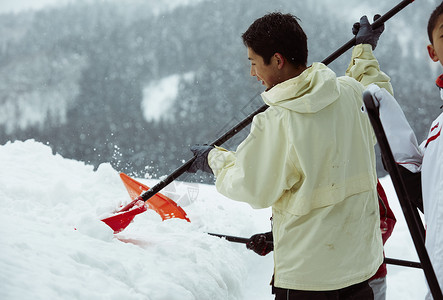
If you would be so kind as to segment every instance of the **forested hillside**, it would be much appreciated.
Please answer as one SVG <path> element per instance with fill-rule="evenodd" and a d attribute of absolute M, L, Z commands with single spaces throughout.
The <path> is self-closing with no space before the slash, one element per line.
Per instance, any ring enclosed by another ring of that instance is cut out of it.
<path fill-rule="evenodd" d="M 361 14 L 383 13 L 395 5 L 398 1 L 297 1 L 281 0 L 262 2 L 247 0 L 225 0 L 221 1 L 201 1 L 162 11 L 150 1 L 114 1 L 78 2 L 33 12 L 0 15 L 0 143 L 18 139 L 23 140 L 31 138 L 47 143 L 57 152 L 68 158 L 74 158 L 97 166 L 103 162 L 111 162 L 115 169 L 142 176 L 146 173 L 156 177 L 169 173 L 190 157 L 189 145 L 210 142 L 262 104 L 258 95 L 263 89 L 255 79 L 249 76 L 249 66 L 245 50 L 240 37 L 252 21 L 268 12 L 275 11 L 289 12 L 299 17 L 309 39 L 309 62 L 320 61 L 338 48 L 352 37 L 351 27 Z M 415 130 L 419 140 L 423 139 L 430 123 L 439 113 L 440 104 L 434 82 L 437 75 L 441 73 L 441 67 L 431 64 L 426 52 L 426 21 L 437 1 L 424 0 L 413 3 L 388 23 L 375 52 L 383 70 L 391 76 L 396 96 Z M 151 97 L 164 101 L 156 89 L 161 86 L 174 91 L 164 115 L 147 119 L 146 114 L 157 115 Z M 350 51 L 330 65 L 339 74 L 343 74 L 349 62 Z M 224 146 L 233 149 L 244 136 L 244 131 Z"/>

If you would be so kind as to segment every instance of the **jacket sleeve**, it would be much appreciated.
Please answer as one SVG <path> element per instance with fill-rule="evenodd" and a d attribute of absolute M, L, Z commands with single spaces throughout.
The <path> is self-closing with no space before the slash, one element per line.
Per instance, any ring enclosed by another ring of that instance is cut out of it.
<path fill-rule="evenodd" d="M 218 147 L 212 150 L 208 156 L 208 162 L 216 177 L 216 188 L 222 194 L 231 199 L 248 203 L 255 208 L 264 208 L 272 206 L 282 195 L 299 181 L 301 177 L 291 159 L 294 155 L 294 150 L 287 141 L 284 117 L 285 112 L 271 107 L 264 112 L 254 117 L 250 133 L 246 139 L 240 144 L 235 153 Z"/>
<path fill-rule="evenodd" d="M 423 153 L 417 141 L 415 134 L 405 116 L 401 108 L 395 98 L 389 93 L 385 89 L 381 89 L 375 85 L 370 85 L 367 90 L 372 94 L 372 98 L 377 101 L 374 103 L 378 106 L 380 119 L 395 160 L 399 164 L 414 173 L 419 172 L 421 168 Z"/>
<path fill-rule="evenodd" d="M 386 195 L 382 185 L 381 185 L 379 181 L 377 183 L 377 192 L 379 200 L 380 222 L 380 226 L 382 233 L 383 244 L 385 244 L 387 240 L 391 235 L 393 230 L 396 223 L 396 219 L 394 214 L 389 205 L 389 203 Z"/>
<path fill-rule="evenodd" d="M 390 77 L 380 70 L 379 64 L 372 51 L 372 46 L 368 44 L 360 44 L 355 46 L 352 52 L 352 56 L 351 61 L 346 71 L 346 75 L 355 79 L 361 83 L 365 87 L 366 87 L 373 83 L 378 85 L 380 88 L 384 88 L 393 95 L 393 91 L 392 86 L 390 82 Z"/>

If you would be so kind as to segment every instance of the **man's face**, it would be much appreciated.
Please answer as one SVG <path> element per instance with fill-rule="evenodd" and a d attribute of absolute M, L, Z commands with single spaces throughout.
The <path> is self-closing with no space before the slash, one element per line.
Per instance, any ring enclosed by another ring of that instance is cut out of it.
<path fill-rule="evenodd" d="M 428 52 L 431 59 L 436 62 L 439 61 L 443 66 L 443 15 L 440 15 L 438 19 L 435 27 L 432 34 L 433 39 L 433 43 L 432 45 L 428 45 Z"/>
<path fill-rule="evenodd" d="M 248 47 L 248 58 L 251 63 L 251 76 L 256 76 L 257 80 L 261 81 L 264 86 L 268 89 L 272 88 L 272 87 L 277 84 L 281 82 L 279 80 L 278 65 L 276 62 L 276 58 L 274 57 L 271 58 L 270 64 L 266 65 L 263 59 L 263 57 L 254 52 L 251 48 Z"/>

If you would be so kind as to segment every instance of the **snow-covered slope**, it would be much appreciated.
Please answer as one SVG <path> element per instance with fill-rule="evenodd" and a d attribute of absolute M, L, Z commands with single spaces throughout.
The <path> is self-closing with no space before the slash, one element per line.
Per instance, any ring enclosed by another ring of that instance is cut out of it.
<path fill-rule="evenodd" d="M 103 164 L 96 170 L 91 166 L 53 154 L 49 147 L 33 140 L 22 142 L 18 141 L 0 146 L 0 299 L 181 299 L 273 299 L 268 285 L 272 274 L 272 255 L 261 257 L 246 249 L 244 245 L 231 243 L 205 234 L 211 232 L 248 237 L 254 233 L 269 231 L 271 210 L 254 210 L 247 205 L 229 200 L 217 193 L 214 186 L 181 182 L 175 183 L 165 189 L 164 193 L 176 201 L 187 213 L 191 223 L 178 219 L 173 219 L 162 222 L 160 217 L 150 210 L 136 217 L 133 223 L 117 236 L 100 219 L 130 200 L 117 172 L 107 164 Z M 422 272 L 411 268 L 389 266 L 388 299 L 421 299 L 426 290 Z M 387 257 L 416 260 L 416 256 L 389 179 L 384 177 L 383 182 L 390 199 L 391 205 L 399 220 L 393 234 L 386 247 Z M 139 179 L 152 187 L 156 181 Z"/>

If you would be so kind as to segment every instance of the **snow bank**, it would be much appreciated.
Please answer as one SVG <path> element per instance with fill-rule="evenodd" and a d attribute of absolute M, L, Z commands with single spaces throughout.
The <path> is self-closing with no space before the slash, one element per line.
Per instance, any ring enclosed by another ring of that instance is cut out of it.
<path fill-rule="evenodd" d="M 8 143 L 0 147 L 0 248 L 0 299 L 150 299 L 154 300 L 211 299 L 273 299 L 270 293 L 269 282 L 273 272 L 272 255 L 261 257 L 246 249 L 243 244 L 231 243 L 205 234 L 211 232 L 248 237 L 253 234 L 270 230 L 270 210 L 254 210 L 247 205 L 229 200 L 218 194 L 213 186 L 180 182 L 174 182 L 162 192 L 177 202 L 187 213 L 192 223 L 177 218 L 162 222 L 160 216 L 151 210 L 137 216 L 131 224 L 121 233 L 114 235 L 111 229 L 99 220 L 130 200 L 117 172 L 108 164 L 103 164 L 95 172 L 91 166 L 53 154 L 49 147 L 32 140 L 22 142 Z M 422 270 L 402 267 L 388 266 L 388 299 L 422 299 L 427 290 Z M 390 179 L 386 177 L 381 180 L 398 221 L 393 234 L 386 244 L 386 257 L 418 261 L 417 257 Z M 152 187 L 156 180 L 139 180 Z"/>
<path fill-rule="evenodd" d="M 162 222 L 160 217 L 152 211 L 139 215 L 127 229 L 114 237 L 112 230 L 100 220 L 101 216 L 117 208 L 130 200 L 117 172 L 107 164 L 101 165 L 96 172 L 92 166 L 52 154 L 51 149 L 43 144 L 29 140 L 25 142 L 9 143 L 0 147 L 0 198 L 2 227 L 0 225 L 0 283 L 0 299 L 211 299 L 242 299 L 248 277 L 248 264 L 252 254 L 242 245 L 234 245 L 224 240 L 206 235 L 207 231 L 231 234 L 252 234 L 261 229 L 259 224 L 262 220 L 269 225 L 269 216 L 262 218 L 259 213 L 254 215 L 248 206 L 240 204 L 230 205 L 214 192 L 213 187 L 201 185 L 195 199 L 184 208 L 192 222 L 175 219 Z M 267 275 L 267 281 L 272 273 L 272 258 L 269 256 Z M 264 284 L 266 296 L 270 292 Z"/>

